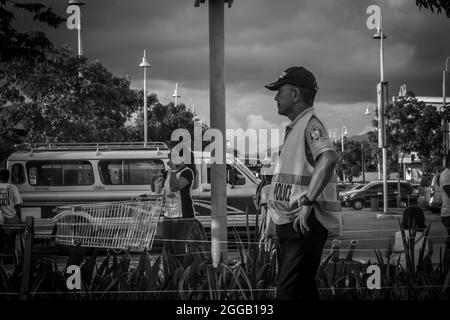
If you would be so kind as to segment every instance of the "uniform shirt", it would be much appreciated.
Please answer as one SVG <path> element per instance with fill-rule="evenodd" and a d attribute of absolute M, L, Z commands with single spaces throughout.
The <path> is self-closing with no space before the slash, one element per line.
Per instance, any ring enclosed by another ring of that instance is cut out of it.
<path fill-rule="evenodd" d="M 330 138 L 327 130 L 321 122 L 316 116 L 312 116 L 305 130 L 305 140 L 307 153 L 306 156 L 309 163 L 314 167 L 319 156 L 323 153 L 330 150 L 335 151 L 335 149 Z M 314 108 L 311 107 L 306 109 L 295 118 L 286 128 L 285 140 L 294 127 L 303 116 L 308 112 Z"/>
<path fill-rule="evenodd" d="M 8 183 L 0 183 L 0 211 L 2 215 L 0 218 L 1 221 L 5 220 L 2 218 L 15 218 L 16 214 L 15 206 L 23 203 L 22 199 L 18 190 L 16 186 Z"/>
<path fill-rule="evenodd" d="M 446 168 L 440 175 L 439 180 L 439 186 L 441 190 L 442 200 L 441 216 L 443 217 L 450 216 L 450 199 L 444 189 L 444 186 L 450 185 L 450 169 Z"/>

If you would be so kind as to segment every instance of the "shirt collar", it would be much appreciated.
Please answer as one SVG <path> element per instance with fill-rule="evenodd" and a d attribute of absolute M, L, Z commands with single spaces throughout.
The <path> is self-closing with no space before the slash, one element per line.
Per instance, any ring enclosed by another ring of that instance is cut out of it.
<path fill-rule="evenodd" d="M 312 107 L 308 107 L 308 108 L 304 110 L 288 125 L 286 126 L 289 127 L 291 129 L 299 122 L 301 118 L 307 114 L 309 112 L 314 110 L 314 108 Z"/>

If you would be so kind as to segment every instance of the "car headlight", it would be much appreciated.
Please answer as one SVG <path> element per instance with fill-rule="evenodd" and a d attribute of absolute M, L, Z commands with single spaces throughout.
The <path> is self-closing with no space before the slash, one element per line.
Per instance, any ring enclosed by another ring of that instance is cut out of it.
<path fill-rule="evenodd" d="M 347 201 L 348 197 L 349 196 L 344 196 L 343 199 L 343 201 Z"/>

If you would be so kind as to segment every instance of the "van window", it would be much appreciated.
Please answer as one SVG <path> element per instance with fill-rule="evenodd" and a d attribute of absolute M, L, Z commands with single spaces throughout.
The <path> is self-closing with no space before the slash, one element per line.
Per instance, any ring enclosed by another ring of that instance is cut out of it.
<path fill-rule="evenodd" d="M 11 168 L 11 183 L 16 185 L 25 183 L 25 172 L 24 168 L 22 164 L 16 163 Z"/>
<path fill-rule="evenodd" d="M 158 159 L 147 159 L 143 160 L 105 160 L 99 161 L 99 172 L 102 183 L 106 185 L 150 185 L 156 177 L 162 177 L 164 170 L 164 163 Z"/>
<path fill-rule="evenodd" d="M 92 165 L 86 161 L 29 161 L 26 165 L 30 185 L 37 186 L 69 186 L 90 185 L 94 185 L 94 179 Z"/>

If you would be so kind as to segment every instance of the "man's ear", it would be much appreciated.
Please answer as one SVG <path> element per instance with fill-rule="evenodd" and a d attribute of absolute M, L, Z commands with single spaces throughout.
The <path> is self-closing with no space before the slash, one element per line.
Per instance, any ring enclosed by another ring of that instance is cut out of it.
<path fill-rule="evenodd" d="M 299 101 L 303 98 L 301 98 L 301 94 L 300 89 L 296 87 L 292 87 L 292 93 L 294 101 L 295 102 Z"/>

